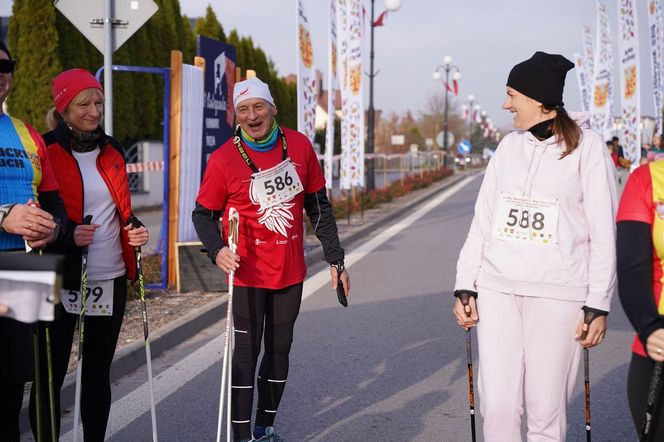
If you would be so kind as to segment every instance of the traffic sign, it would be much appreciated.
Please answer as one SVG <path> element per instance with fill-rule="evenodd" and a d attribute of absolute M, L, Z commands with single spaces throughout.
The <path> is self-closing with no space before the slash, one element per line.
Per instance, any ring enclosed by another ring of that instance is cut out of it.
<path fill-rule="evenodd" d="M 470 153 L 472 147 L 470 141 L 466 140 L 462 140 L 457 146 L 457 151 L 462 154 L 466 154 Z"/>
<path fill-rule="evenodd" d="M 444 142 L 444 131 L 441 131 L 437 134 L 436 139 L 436 143 L 439 147 L 444 148 L 448 148 L 454 145 L 454 141 L 455 141 L 454 135 L 452 132 L 448 131 L 447 138 L 447 146 L 443 146 Z"/>
<path fill-rule="evenodd" d="M 103 54 L 105 50 L 104 19 L 105 15 L 105 0 L 59 0 L 55 0 L 55 6 L 91 43 Z M 123 45 L 159 8 L 153 0 L 106 0 L 112 3 L 113 18 L 111 18 L 112 30 L 111 48 L 113 52 Z"/>

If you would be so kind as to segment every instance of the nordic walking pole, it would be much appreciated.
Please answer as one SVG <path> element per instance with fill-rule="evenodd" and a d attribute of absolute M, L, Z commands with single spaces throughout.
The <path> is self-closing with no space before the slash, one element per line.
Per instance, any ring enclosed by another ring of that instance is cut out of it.
<path fill-rule="evenodd" d="M 53 378 L 52 355 L 52 346 L 50 332 L 50 323 L 45 323 L 45 335 L 47 358 L 48 394 L 49 392 L 49 412 L 50 418 L 51 438 L 52 442 L 57 442 L 58 437 L 56 427 L 55 404 L 54 382 Z"/>
<path fill-rule="evenodd" d="M 466 328 L 466 347 L 467 359 L 468 381 L 468 392 L 469 410 L 471 426 L 471 438 L 472 442 L 476 442 L 475 406 L 474 391 L 472 357 L 472 337 L 470 328 Z M 464 307 L 464 308 L 469 305 L 470 296 L 476 296 L 467 291 L 459 291 L 455 292 L 455 296 L 459 298 Z M 470 316 L 470 311 L 466 312 L 467 316 Z"/>
<path fill-rule="evenodd" d="M 145 298 L 145 290 L 144 285 L 142 257 L 141 247 L 135 247 L 135 252 L 137 267 L 137 279 L 142 312 L 142 317 L 144 336 L 144 342 L 148 375 L 151 410 L 151 415 L 153 442 L 158 442 L 156 411 L 154 395 L 153 375 L 151 363 L 151 350 L 150 345 L 146 303 Z M 132 214 L 129 221 L 133 228 L 139 228 L 144 225 Z"/>
<path fill-rule="evenodd" d="M 591 417 L 590 408 L 590 387 L 589 364 L 589 349 L 584 347 L 584 375 L 585 397 L 585 414 L 586 434 L 586 438 L 587 442 L 591 442 L 591 422 L 590 415 Z"/>
<path fill-rule="evenodd" d="M 74 414 L 73 441 L 78 442 L 78 428 L 80 420 L 80 409 L 83 356 L 84 340 L 84 330 L 87 295 L 87 264 L 88 246 L 84 246 L 82 252 L 81 287 L 81 304 L 78 323 L 79 331 L 78 356 L 77 363 Z M 83 225 L 89 225 L 92 220 L 92 215 L 87 215 L 83 220 Z"/>
<path fill-rule="evenodd" d="M 643 425 L 640 436 L 640 442 L 648 442 L 650 438 L 650 433 L 652 425 L 652 421 L 654 413 L 660 399 L 662 383 L 662 374 L 664 367 L 664 362 L 655 362 L 653 372 L 648 392 L 646 412 Z"/>
<path fill-rule="evenodd" d="M 33 335 L 33 350 L 35 377 L 34 382 L 35 392 L 36 412 L 37 440 L 41 442 L 42 438 L 43 419 L 42 412 L 42 396 L 40 360 L 41 356 L 39 345 L 39 323 L 37 322 L 32 325 Z M 54 392 L 52 365 L 52 357 L 50 335 L 50 324 L 44 321 L 45 338 L 47 361 L 47 383 L 48 391 L 51 440 L 56 442 Z M 40 248 L 37 253 L 42 256 L 43 252 Z M 36 203 L 30 203 L 31 206 L 38 207 Z M 26 250 L 29 247 L 26 240 Z"/>
<path fill-rule="evenodd" d="M 221 438 L 221 429 L 223 416 L 224 402 L 224 397 L 226 397 L 227 415 L 226 419 L 227 423 L 227 442 L 231 442 L 231 416 L 232 368 L 233 338 L 232 333 L 233 329 L 232 324 L 232 309 L 234 278 L 234 270 L 229 273 L 227 315 L 223 361 L 218 421 L 216 442 L 220 442 Z M 228 218 L 228 242 L 230 250 L 235 254 L 237 250 L 239 215 L 235 208 L 230 208 Z"/>
<path fill-rule="evenodd" d="M 53 377 L 52 354 L 52 346 L 50 332 L 50 322 L 44 322 L 47 363 L 47 381 L 49 400 L 49 414 L 50 418 L 51 440 L 53 442 L 57 442 L 58 438 L 56 428 L 55 403 L 54 382 Z M 39 252 L 40 257 L 43 253 L 41 248 Z M 41 433 L 37 433 L 41 436 Z"/>
<path fill-rule="evenodd" d="M 39 344 L 38 323 L 33 323 L 32 326 L 33 341 L 34 373 L 35 400 L 36 404 L 36 423 L 38 440 L 41 440 L 42 434 L 42 405 L 41 382 L 39 354 Z"/>
<path fill-rule="evenodd" d="M 474 393 L 473 375 L 472 356 L 472 343 L 471 330 L 467 328 L 466 333 L 466 347 L 467 357 L 468 379 L 468 392 L 469 408 L 471 424 L 471 437 L 473 442 L 477 441 L 476 440 L 475 408 Z"/>

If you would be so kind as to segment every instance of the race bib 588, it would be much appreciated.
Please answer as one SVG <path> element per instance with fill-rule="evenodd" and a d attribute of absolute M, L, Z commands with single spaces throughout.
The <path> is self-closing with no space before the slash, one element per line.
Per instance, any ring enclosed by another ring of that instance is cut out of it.
<path fill-rule="evenodd" d="M 519 241 L 541 245 L 548 245 L 557 243 L 558 209 L 558 200 L 547 200 L 531 197 L 509 195 L 501 193 L 498 203 L 493 230 L 493 236 L 498 239 L 503 240 Z"/>

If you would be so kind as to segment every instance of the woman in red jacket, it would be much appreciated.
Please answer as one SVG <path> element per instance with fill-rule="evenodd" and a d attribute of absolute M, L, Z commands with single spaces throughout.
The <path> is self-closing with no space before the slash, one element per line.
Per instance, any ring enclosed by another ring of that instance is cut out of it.
<path fill-rule="evenodd" d="M 105 134 L 101 125 L 103 116 L 103 94 L 101 85 L 87 70 L 71 69 L 61 73 L 53 81 L 54 108 L 49 111 L 46 121 L 52 130 L 44 135 L 50 159 L 66 206 L 68 221 L 67 234 L 52 247 L 53 251 L 65 253 L 67 258 L 64 278 L 62 302 L 56 309 L 56 319 L 52 327 L 54 379 L 59 432 L 60 401 L 59 394 L 68 366 L 73 336 L 80 310 L 81 262 L 83 248 L 88 246 L 87 285 L 92 303 L 87 303 L 81 400 L 81 412 L 85 441 L 104 441 L 111 402 L 109 372 L 124 314 L 127 292 L 127 280 L 135 280 L 136 270 L 134 248 L 148 243 L 148 233 L 145 227 L 132 228 L 129 221 L 132 216 L 129 188 L 123 149 L 117 141 Z M 83 218 L 92 214 L 92 223 L 83 226 Z M 51 440 L 50 434 L 44 434 L 40 440 Z M 34 401 L 31 400 L 31 416 L 34 416 Z"/>

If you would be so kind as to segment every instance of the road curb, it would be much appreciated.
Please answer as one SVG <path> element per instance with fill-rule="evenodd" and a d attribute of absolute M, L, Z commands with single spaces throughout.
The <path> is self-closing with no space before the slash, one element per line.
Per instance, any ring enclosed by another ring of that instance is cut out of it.
<path fill-rule="evenodd" d="M 151 350 L 153 360 L 165 351 L 185 341 L 216 322 L 222 320 L 226 317 L 226 295 L 195 309 L 184 316 L 157 329 L 150 334 Z M 414 199 L 357 229 L 345 235 L 340 238 L 341 243 L 346 245 L 354 242 L 385 224 L 401 216 L 427 200 L 433 195 L 442 191 L 456 184 L 464 178 L 475 173 L 466 172 L 454 174 L 433 185 Z M 111 367 L 110 380 L 114 382 L 133 371 L 145 365 L 146 361 L 143 340 L 139 340 L 119 349 L 116 353 Z M 63 409 L 70 407 L 74 404 L 76 373 L 72 372 L 66 376 L 61 392 L 61 403 Z M 305 259 L 307 266 L 311 266 L 323 260 L 323 248 L 319 245 L 308 253 Z M 27 400 L 24 400 L 23 409 L 27 408 Z M 21 413 L 24 418 L 28 413 Z"/>

